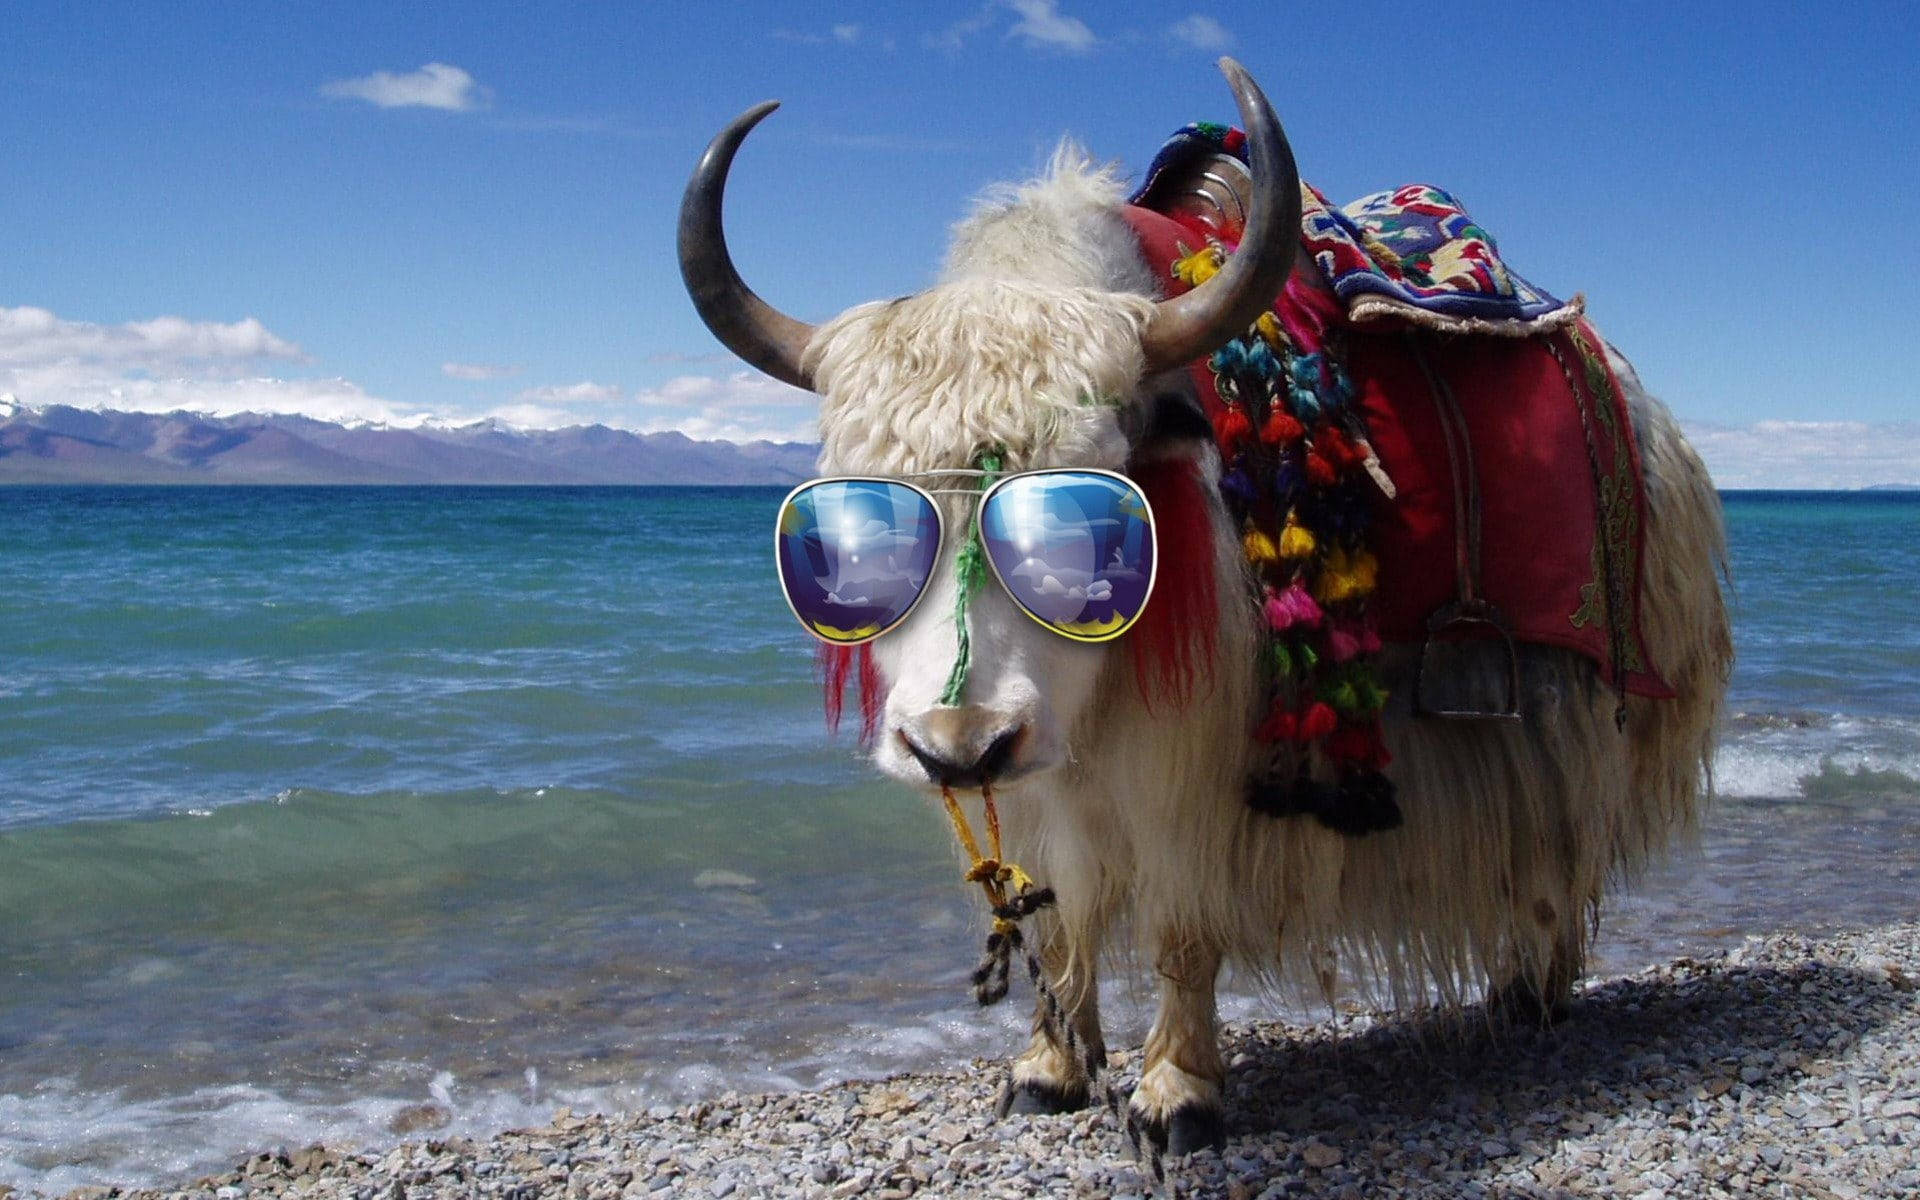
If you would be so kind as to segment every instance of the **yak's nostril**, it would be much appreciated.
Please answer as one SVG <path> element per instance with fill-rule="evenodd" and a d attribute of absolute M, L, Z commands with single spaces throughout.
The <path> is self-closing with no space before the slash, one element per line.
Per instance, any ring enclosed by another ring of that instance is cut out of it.
<path fill-rule="evenodd" d="M 981 752 L 969 763 L 922 747 L 904 730 L 896 731 L 900 741 L 927 773 L 930 779 L 945 786 L 969 788 L 982 786 L 1003 773 L 1013 757 L 1025 728 L 1024 725 L 1005 730 L 993 737 Z"/>

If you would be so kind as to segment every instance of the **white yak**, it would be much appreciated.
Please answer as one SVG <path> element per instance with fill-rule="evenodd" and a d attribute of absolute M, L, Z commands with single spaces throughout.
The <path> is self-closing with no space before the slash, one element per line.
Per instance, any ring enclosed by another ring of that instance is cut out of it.
<path fill-rule="evenodd" d="M 1256 662 L 1263 628 L 1239 533 L 1213 487 L 1205 511 L 1217 609 L 1194 696 L 1184 707 L 1153 702 L 1117 641 L 1089 645 L 1048 633 L 997 587 L 983 588 L 964 611 L 972 669 L 957 703 L 941 703 L 957 643 L 954 560 L 960 538 L 949 538 L 922 603 L 871 647 L 883 698 L 871 752 L 877 769 L 927 794 L 991 777 L 1011 859 L 1057 892 L 1058 906 L 1037 915 L 1040 957 L 1082 1040 L 1102 1048 L 1096 973 L 1119 931 L 1154 969 L 1160 993 L 1129 1115 L 1161 1146 L 1179 1152 L 1221 1139 L 1224 1064 L 1217 1045 L 1215 981 L 1227 961 L 1270 981 L 1317 984 L 1337 965 L 1390 1001 L 1457 1000 L 1480 987 L 1535 1014 L 1558 1013 L 1579 974 L 1604 887 L 1693 829 L 1707 790 L 1711 742 L 1732 654 L 1720 583 L 1724 554 L 1718 497 L 1674 419 L 1612 351 L 1643 464 L 1646 512 L 1641 633 L 1674 698 L 1620 698 L 1586 657 L 1553 647 L 1523 646 L 1519 722 L 1463 722 L 1414 717 L 1404 698 L 1413 647 L 1388 645 L 1378 662 L 1394 694 L 1382 718 L 1403 825 L 1368 837 L 1345 837 L 1305 817 L 1269 817 L 1249 809 L 1246 782 L 1272 750 L 1252 737 L 1264 689 Z M 984 446 L 1004 454 L 1004 471 L 1083 466 L 1123 472 L 1174 459 L 1217 484 L 1221 461 L 1203 422 L 1162 419 L 1182 367 L 1243 332 L 1281 290 L 1299 228 L 1293 158 L 1265 98 L 1238 65 L 1223 59 L 1252 151 L 1253 209 L 1242 245 L 1215 279 L 1170 300 L 1120 214 L 1121 182 L 1066 145 L 1040 180 L 993 191 L 957 229 L 941 282 L 916 296 L 859 306 L 815 327 L 782 315 L 747 288 L 727 255 L 719 212 L 728 168 L 744 137 L 775 105 L 753 108 L 716 137 L 689 186 L 679 228 L 682 271 L 703 318 L 722 341 L 761 371 L 819 393 L 822 475 L 905 477 L 975 466 Z M 1087 1069 L 1041 1023 L 1013 1066 L 1012 1100 L 1023 1110 L 1063 1109 L 1088 1101 Z M 966 528 L 973 500 L 942 495 L 948 529 Z"/>

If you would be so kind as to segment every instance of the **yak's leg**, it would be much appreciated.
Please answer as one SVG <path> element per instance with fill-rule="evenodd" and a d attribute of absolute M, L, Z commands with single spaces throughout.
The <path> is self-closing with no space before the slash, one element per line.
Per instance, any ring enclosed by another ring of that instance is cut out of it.
<path fill-rule="evenodd" d="M 1000 1100 L 1000 1113 L 1056 1113 L 1081 1109 L 1089 1103 L 1091 1081 L 1087 1068 L 1088 1059 L 1104 1064 L 1106 1051 L 1099 1018 L 1097 978 L 1092 950 L 1069 956 L 1057 927 L 1042 942 L 1040 961 L 1077 1041 L 1072 1049 L 1052 1031 L 1045 999 L 1036 995 L 1032 1035 L 1027 1049 L 1013 1061 L 1011 1080 Z"/>
<path fill-rule="evenodd" d="M 1175 935 L 1164 938 L 1157 968 L 1161 978 L 1160 1006 L 1145 1045 L 1141 1077 L 1129 1104 L 1129 1125 L 1157 1147 L 1174 1156 L 1224 1143 L 1223 1092 L 1226 1066 L 1219 1050 L 1214 988 L 1222 957 L 1218 950 L 1199 941 Z"/>
<path fill-rule="evenodd" d="M 1489 1004 L 1494 1013 L 1520 1024 L 1550 1026 L 1570 1017 L 1572 988 L 1584 972 L 1586 944 L 1585 906 L 1575 894 L 1570 865 L 1560 862 L 1536 875 L 1517 893 L 1512 911 L 1510 962 L 1502 977 L 1496 977 L 1489 989 Z"/>
<path fill-rule="evenodd" d="M 1532 920 L 1541 926 L 1540 935 L 1552 940 L 1510 973 L 1507 979 L 1489 990 L 1489 1006 L 1497 1013 L 1517 1023 L 1544 1026 L 1560 1023 L 1571 1015 L 1572 989 L 1585 970 L 1585 941 L 1581 910 L 1564 899 L 1559 903 L 1538 899 L 1527 913 L 1516 914 L 1516 920 Z"/>

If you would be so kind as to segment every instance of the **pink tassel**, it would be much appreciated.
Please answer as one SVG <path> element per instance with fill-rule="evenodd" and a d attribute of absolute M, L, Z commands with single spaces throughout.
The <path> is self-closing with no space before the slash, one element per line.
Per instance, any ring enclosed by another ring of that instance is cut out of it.
<path fill-rule="evenodd" d="M 1290 586 L 1278 598 L 1291 614 L 1291 619 L 1288 624 L 1297 624 L 1310 628 L 1316 628 L 1322 620 L 1322 610 L 1302 584 L 1296 582 Z"/>
<path fill-rule="evenodd" d="M 1359 652 L 1359 642 L 1353 634 L 1341 629 L 1336 629 L 1329 633 L 1327 640 L 1327 649 L 1329 657 L 1335 662 L 1345 662 L 1354 658 Z"/>
<path fill-rule="evenodd" d="M 1291 607 L 1278 595 L 1268 588 L 1263 608 L 1265 618 L 1271 630 L 1275 632 L 1284 632 L 1294 623 L 1295 617 Z"/>

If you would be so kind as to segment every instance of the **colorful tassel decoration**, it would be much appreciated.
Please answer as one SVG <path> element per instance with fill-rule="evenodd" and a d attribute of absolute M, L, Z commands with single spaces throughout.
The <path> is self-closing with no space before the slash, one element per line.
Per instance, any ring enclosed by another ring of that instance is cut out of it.
<path fill-rule="evenodd" d="M 1330 486 L 1335 482 L 1337 475 L 1332 465 L 1324 455 L 1315 450 L 1309 452 L 1305 461 L 1305 472 L 1309 483 L 1314 487 L 1323 488 Z"/>
<path fill-rule="evenodd" d="M 1208 245 L 1177 260 L 1171 266 L 1172 275 L 1192 287 L 1199 287 L 1214 277 L 1222 267 L 1224 255 L 1220 247 Z"/>
<path fill-rule="evenodd" d="M 1308 816 L 1327 827 L 1354 836 L 1394 827 L 1401 819 L 1390 782 L 1380 772 L 1386 758 L 1377 717 L 1387 698 L 1369 661 L 1381 648 L 1366 602 L 1377 584 L 1377 563 L 1366 549 L 1374 499 L 1393 490 L 1366 440 L 1366 427 L 1355 406 L 1352 379 L 1326 343 L 1339 303 L 1307 285 L 1304 274 L 1290 281 L 1273 309 L 1252 320 L 1247 332 L 1208 356 L 1215 394 L 1202 398 L 1214 420 L 1222 465 L 1220 494 L 1242 532 L 1243 553 L 1261 587 L 1260 612 L 1269 632 L 1260 663 L 1269 705 L 1257 727 L 1261 741 L 1299 751 L 1275 754 L 1247 789 L 1248 804 L 1270 817 Z M 1211 244 L 1193 252 L 1182 248 L 1172 276 L 1197 287 L 1224 267 L 1225 248 Z M 1232 154 L 1225 127 L 1189 127 Z"/>
<path fill-rule="evenodd" d="M 1230 451 L 1248 438 L 1253 432 L 1251 424 L 1244 412 L 1237 408 L 1228 409 L 1220 419 L 1218 429 L 1218 440 L 1223 448 Z"/>
<path fill-rule="evenodd" d="M 1243 550 L 1248 561 L 1259 564 L 1268 564 L 1277 561 L 1282 551 L 1267 533 L 1256 528 L 1248 530 L 1243 539 Z"/>
<path fill-rule="evenodd" d="M 1289 560 L 1297 560 L 1310 557 L 1315 551 L 1316 541 L 1312 533 L 1302 526 L 1294 516 L 1290 515 L 1282 531 L 1278 547 L 1278 554 Z"/>
<path fill-rule="evenodd" d="M 1359 654 L 1359 640 L 1354 634 L 1343 629 L 1333 629 L 1327 636 L 1327 656 L 1333 663 L 1344 663 L 1350 661 Z"/>
<path fill-rule="evenodd" d="M 1338 726 L 1338 718 L 1333 708 L 1324 702 L 1314 701 L 1300 715 L 1295 736 L 1300 742 L 1312 741 L 1332 733 Z"/>
<path fill-rule="evenodd" d="M 1292 712 L 1276 706 L 1258 728 L 1255 735 L 1258 740 L 1265 742 L 1278 742 L 1295 740 L 1298 724 L 1297 718 Z"/>
<path fill-rule="evenodd" d="M 1300 422 L 1289 414 L 1275 407 L 1262 427 L 1260 433 L 1261 442 L 1269 447 L 1291 444 L 1305 435 L 1305 428 Z"/>

